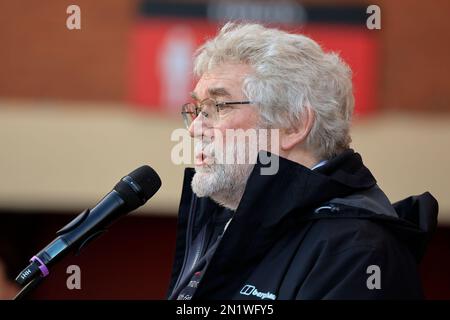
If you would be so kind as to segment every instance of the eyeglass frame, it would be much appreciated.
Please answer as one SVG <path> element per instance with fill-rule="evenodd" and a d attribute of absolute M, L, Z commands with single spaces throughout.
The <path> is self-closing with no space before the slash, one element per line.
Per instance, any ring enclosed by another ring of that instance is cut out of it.
<path fill-rule="evenodd" d="M 217 114 L 227 106 L 232 105 L 244 105 L 253 104 L 254 102 L 248 100 L 242 101 L 231 101 L 217 102 L 215 99 L 211 98 L 207 98 L 197 103 L 193 102 L 189 102 L 182 105 L 182 109 L 181 113 L 186 126 L 189 130 L 189 126 L 187 124 L 187 114 L 192 114 L 192 112 L 188 112 L 184 111 L 185 107 L 192 104 L 195 106 L 194 112 L 195 116 L 191 123 L 196 119 L 201 112 L 201 106 L 204 102 L 208 100 L 212 100 L 214 102 L 214 106 L 216 107 Z"/>

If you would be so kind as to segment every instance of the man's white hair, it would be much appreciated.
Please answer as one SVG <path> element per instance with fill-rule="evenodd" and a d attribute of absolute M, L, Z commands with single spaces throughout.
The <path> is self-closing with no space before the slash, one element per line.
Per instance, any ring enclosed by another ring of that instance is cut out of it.
<path fill-rule="evenodd" d="M 291 128 L 300 125 L 307 108 L 311 108 L 314 114 L 315 121 L 306 141 L 306 146 L 318 159 L 329 159 L 349 147 L 351 140 L 349 131 L 354 104 L 352 89 L 351 70 L 336 53 L 325 53 L 315 41 L 303 35 L 290 33 L 256 24 L 241 24 L 229 22 L 223 26 L 218 35 L 205 43 L 197 50 L 194 65 L 194 73 L 198 77 L 224 63 L 243 63 L 251 66 L 254 72 L 244 80 L 243 91 L 249 100 L 259 106 L 262 123 L 273 128 Z"/>

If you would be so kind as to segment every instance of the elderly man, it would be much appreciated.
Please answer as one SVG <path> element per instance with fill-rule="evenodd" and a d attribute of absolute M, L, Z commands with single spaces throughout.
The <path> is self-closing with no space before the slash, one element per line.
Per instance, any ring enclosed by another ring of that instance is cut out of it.
<path fill-rule="evenodd" d="M 375 299 L 422 298 L 422 292 L 417 264 L 422 256 L 428 239 L 436 225 L 437 202 L 428 192 L 392 205 L 362 162 L 360 155 L 349 148 L 350 140 L 349 130 L 354 103 L 350 69 L 336 54 L 323 52 L 320 46 L 309 38 L 254 24 L 227 23 L 217 36 L 198 49 L 193 69 L 199 81 L 192 93 L 192 101 L 181 108 L 190 135 L 197 140 L 195 169 L 186 169 L 180 208 L 176 250 L 168 299 Z M 256 131 L 259 140 L 263 131 L 270 141 L 263 146 L 255 142 L 234 143 L 227 132 L 244 132 L 249 130 Z M 267 158 L 276 168 L 267 174 Z M 235 161 L 243 150 L 246 162 Z M 257 150 L 257 157 L 248 151 Z"/>

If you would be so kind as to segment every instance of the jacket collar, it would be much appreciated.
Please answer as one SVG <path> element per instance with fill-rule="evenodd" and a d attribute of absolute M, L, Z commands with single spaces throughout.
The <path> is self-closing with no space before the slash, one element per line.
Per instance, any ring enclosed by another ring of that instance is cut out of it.
<path fill-rule="evenodd" d="M 262 226 L 272 226 L 278 223 L 291 212 L 305 212 L 333 198 L 344 197 L 359 191 L 373 187 L 377 182 L 368 169 L 364 166 L 360 155 L 352 150 L 348 149 L 315 170 L 311 170 L 305 166 L 281 157 L 277 158 L 279 165 L 278 173 L 271 175 L 261 175 L 261 169 L 265 167 L 260 160 L 260 155 L 250 176 L 242 199 L 236 211 L 235 217 L 251 214 L 255 211 L 259 212 L 258 217 Z"/>
<path fill-rule="evenodd" d="M 272 175 L 262 175 L 262 170 L 267 167 L 261 160 L 262 154 L 258 155 L 257 161 L 249 177 L 243 196 L 235 214 L 235 218 L 251 215 L 253 211 L 260 212 L 255 215 L 261 225 L 268 226 L 276 224 L 295 209 L 306 211 L 334 198 L 344 197 L 359 191 L 368 189 L 376 185 L 376 180 L 368 169 L 364 166 L 361 156 L 350 148 L 331 159 L 314 171 L 300 164 L 270 153 L 264 155 L 264 160 L 268 157 L 275 157 L 279 165 L 277 172 Z M 201 204 L 200 209 L 208 208 L 197 213 L 196 222 L 202 224 L 210 211 L 221 210 L 220 206 L 208 198 L 198 198 Z M 192 178 L 195 173 L 194 169 L 186 168 L 183 185 L 182 202 L 187 204 L 192 197 L 196 198 L 192 191 L 191 184 Z M 188 205 L 180 207 L 180 218 L 187 219 Z"/>
<path fill-rule="evenodd" d="M 248 180 L 242 199 L 221 242 L 226 242 L 226 246 L 221 246 L 216 250 L 221 251 L 219 261 L 224 264 L 232 263 L 233 257 L 239 259 L 235 254 L 236 250 L 249 258 L 262 253 L 278 234 L 284 230 L 294 220 L 301 219 L 303 214 L 307 214 L 321 204 L 334 198 L 344 197 L 361 190 L 371 188 L 376 184 L 376 180 L 364 165 L 359 154 L 349 148 L 314 171 L 300 164 L 272 154 L 265 155 L 265 159 L 269 156 L 277 157 L 279 168 L 275 175 L 262 175 L 260 170 L 266 167 L 261 160 L 261 154 L 258 155 L 258 159 Z M 197 198 L 193 193 L 190 185 L 194 170 L 187 168 L 183 188 L 182 203 L 191 198 L 197 200 L 197 204 L 194 230 L 199 230 L 212 213 L 224 209 L 208 198 Z M 187 220 L 188 210 L 187 205 L 180 207 L 179 221 Z"/>

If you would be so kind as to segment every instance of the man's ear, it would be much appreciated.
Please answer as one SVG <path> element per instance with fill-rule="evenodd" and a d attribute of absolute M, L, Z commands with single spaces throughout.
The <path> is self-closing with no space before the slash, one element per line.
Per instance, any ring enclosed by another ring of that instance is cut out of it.
<path fill-rule="evenodd" d="M 289 151 L 297 145 L 304 142 L 308 135 L 311 130 L 315 120 L 315 116 L 314 113 L 310 107 L 306 107 L 304 113 L 300 122 L 298 126 L 291 128 L 282 130 L 280 136 L 280 146 L 283 151 Z"/>

